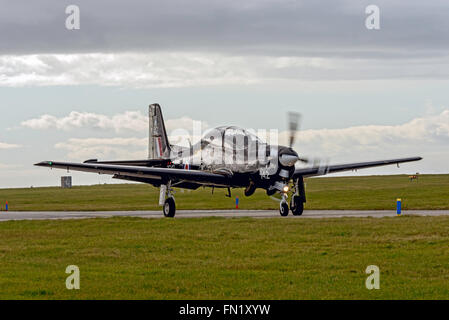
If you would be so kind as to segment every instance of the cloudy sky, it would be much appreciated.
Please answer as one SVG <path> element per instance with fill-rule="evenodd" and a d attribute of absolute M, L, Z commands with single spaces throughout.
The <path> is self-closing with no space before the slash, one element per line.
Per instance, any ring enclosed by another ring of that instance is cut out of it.
<path fill-rule="evenodd" d="M 151 102 L 161 103 L 169 132 L 175 135 L 178 128 L 190 129 L 193 120 L 201 120 L 204 128 L 227 124 L 256 129 L 278 129 L 285 132 L 287 111 L 294 110 L 302 114 L 301 130 L 295 148 L 302 155 L 335 163 L 383 159 L 417 155 L 425 158 L 422 162 L 396 167 L 370 169 L 356 174 L 409 173 L 449 173 L 449 151 L 449 3 L 445 0 L 423 1 L 278 0 L 238 1 L 158 1 L 64 0 L 14 1 L 0 0 L 0 187 L 55 185 L 64 172 L 33 167 L 33 163 L 43 160 L 66 160 L 143 158 L 147 156 L 146 109 Z M 66 29 L 66 6 L 76 4 L 80 10 L 80 30 Z M 380 8 L 380 30 L 366 29 L 366 7 L 373 4 Z M 111 182 L 110 178 L 72 172 L 76 184 Z"/>

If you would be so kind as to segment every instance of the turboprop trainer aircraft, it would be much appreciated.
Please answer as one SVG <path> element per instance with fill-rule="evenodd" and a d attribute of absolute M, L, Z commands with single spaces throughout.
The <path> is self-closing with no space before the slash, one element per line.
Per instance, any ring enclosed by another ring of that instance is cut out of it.
<path fill-rule="evenodd" d="M 245 195 L 250 196 L 259 188 L 266 190 L 268 197 L 278 192 L 281 196 L 280 207 L 280 216 L 287 216 L 290 208 L 293 215 L 302 215 L 306 199 L 304 178 L 332 173 L 401 163 L 421 160 L 421 157 L 415 157 L 376 161 L 333 165 L 312 165 L 297 169 L 295 165 L 298 161 L 308 163 L 307 159 L 301 157 L 292 149 L 298 120 L 298 114 L 292 114 L 290 124 L 290 139 L 288 147 L 264 142 L 251 131 L 232 126 L 223 126 L 208 130 L 202 139 L 197 143 L 188 147 L 177 146 L 169 143 L 160 106 L 152 103 L 149 107 L 149 159 L 141 160 L 108 161 L 88 160 L 83 163 L 44 161 L 34 165 L 45 167 L 90 172 L 102 174 L 110 174 L 113 178 L 150 184 L 160 188 L 159 205 L 163 206 L 163 212 L 166 217 L 174 217 L 176 208 L 173 188 L 197 189 L 201 186 L 228 189 L 228 196 L 231 196 L 231 188 L 245 188 Z M 290 207 L 288 202 L 290 193 Z"/>

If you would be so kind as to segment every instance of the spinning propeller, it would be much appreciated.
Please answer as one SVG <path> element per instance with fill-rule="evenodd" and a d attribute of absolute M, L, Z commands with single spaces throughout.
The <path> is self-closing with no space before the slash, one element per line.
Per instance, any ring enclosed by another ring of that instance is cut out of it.
<path fill-rule="evenodd" d="M 299 123 L 301 116 L 299 113 L 295 112 L 288 112 L 287 115 L 288 119 L 289 137 L 289 146 L 291 149 L 294 143 L 299 125 Z"/>
<path fill-rule="evenodd" d="M 289 139 L 289 147 L 292 148 L 294 144 L 297 134 L 299 126 L 299 123 L 301 119 L 301 114 L 297 112 L 288 112 L 287 115 L 288 119 Z M 298 160 L 305 163 L 309 163 L 308 159 L 298 157 L 297 160 Z"/>

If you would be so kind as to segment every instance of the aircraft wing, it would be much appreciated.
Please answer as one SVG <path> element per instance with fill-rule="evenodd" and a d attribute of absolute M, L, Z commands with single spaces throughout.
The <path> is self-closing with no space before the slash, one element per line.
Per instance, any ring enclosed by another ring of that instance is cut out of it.
<path fill-rule="evenodd" d="M 164 183 L 169 180 L 199 183 L 209 185 L 226 186 L 230 185 L 230 179 L 227 175 L 195 170 L 190 170 L 170 168 L 150 167 L 105 164 L 95 163 L 76 163 L 62 162 L 45 161 L 34 164 L 37 166 L 62 169 L 97 173 L 102 174 L 108 174 L 120 177 L 135 177 L 134 181 L 145 180 Z"/>
<path fill-rule="evenodd" d="M 83 162 L 86 163 L 107 164 L 115 165 L 136 166 L 144 166 L 148 167 L 159 166 L 168 164 L 172 160 L 168 159 L 156 159 L 134 160 L 130 160 L 108 161 L 100 161 L 97 159 L 90 159 Z"/>
<path fill-rule="evenodd" d="M 307 168 L 296 169 L 293 178 L 300 176 L 307 177 L 325 175 L 331 173 L 347 171 L 368 168 L 389 165 L 402 163 L 407 162 L 418 161 L 422 159 L 421 157 L 412 157 L 410 158 L 405 158 L 386 160 L 366 162 L 352 163 L 349 164 L 331 165 L 318 166 Z"/>

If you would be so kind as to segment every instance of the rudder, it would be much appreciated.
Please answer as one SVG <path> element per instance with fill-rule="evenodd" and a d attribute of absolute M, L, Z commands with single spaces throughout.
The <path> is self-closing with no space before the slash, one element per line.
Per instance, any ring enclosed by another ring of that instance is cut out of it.
<path fill-rule="evenodd" d="M 170 156 L 170 152 L 171 148 L 168 139 L 163 118 L 161 108 L 159 104 L 156 103 L 149 106 L 149 159 L 168 159 Z"/>

